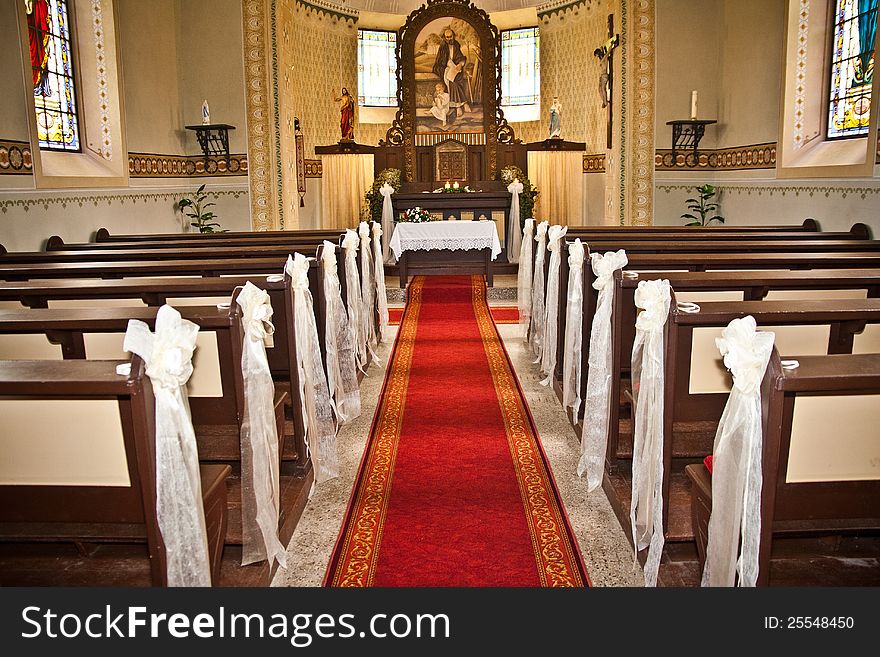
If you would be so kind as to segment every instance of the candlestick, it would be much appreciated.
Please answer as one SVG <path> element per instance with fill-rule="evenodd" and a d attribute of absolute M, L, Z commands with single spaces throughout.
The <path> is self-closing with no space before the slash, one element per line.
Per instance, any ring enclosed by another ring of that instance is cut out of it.
<path fill-rule="evenodd" d="M 459 188 L 459 184 L 458 181 L 455 181 L 453 184 L 453 189 L 457 189 Z"/>
<path fill-rule="evenodd" d="M 450 189 L 450 185 L 449 181 L 447 181 L 444 186 L 445 189 Z"/>
<path fill-rule="evenodd" d="M 697 117 L 697 91 L 693 90 L 691 93 L 691 111 L 690 118 L 695 121 Z"/>

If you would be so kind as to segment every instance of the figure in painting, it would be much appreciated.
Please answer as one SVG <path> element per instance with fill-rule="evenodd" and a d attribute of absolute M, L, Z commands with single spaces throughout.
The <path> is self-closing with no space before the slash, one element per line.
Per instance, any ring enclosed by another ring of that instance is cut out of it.
<path fill-rule="evenodd" d="M 450 109 L 450 94 L 445 91 L 445 86 L 441 83 L 435 84 L 434 102 L 430 110 L 432 115 L 441 122 L 441 129 L 446 130 L 448 126 L 447 121 Z"/>
<path fill-rule="evenodd" d="M 562 107 L 561 103 L 556 96 L 554 96 L 552 105 L 550 107 L 550 138 L 556 139 L 561 138 L 561 115 Z"/>
<path fill-rule="evenodd" d="M 340 112 L 340 128 L 343 141 L 354 141 L 354 135 L 353 129 L 354 119 L 354 104 L 353 99 L 346 88 L 342 87 L 342 96 L 334 99 L 337 103 L 341 101 Z"/>
<path fill-rule="evenodd" d="M 438 49 L 433 69 L 434 74 L 444 82 L 449 96 L 449 106 L 460 116 L 465 112 L 471 112 L 469 103 L 470 99 L 467 78 L 464 70 L 467 63 L 467 59 L 462 50 L 453 30 L 447 27 L 443 32 L 443 39 Z"/>

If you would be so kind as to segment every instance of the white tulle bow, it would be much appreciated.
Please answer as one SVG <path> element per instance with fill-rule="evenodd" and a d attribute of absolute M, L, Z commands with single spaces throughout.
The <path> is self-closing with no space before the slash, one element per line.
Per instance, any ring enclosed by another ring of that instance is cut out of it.
<path fill-rule="evenodd" d="M 537 244 L 532 274 L 532 282 L 531 335 L 530 340 L 532 348 L 537 357 L 541 358 L 544 331 L 545 297 L 544 263 L 546 254 L 547 234 L 550 222 L 542 221 L 537 227 L 536 234 L 534 239 Z"/>
<path fill-rule="evenodd" d="M 364 324 L 364 329 L 367 340 L 367 348 L 373 363 L 379 365 L 379 361 L 373 347 L 379 343 L 379 338 L 377 334 L 375 318 L 376 302 L 376 289 L 375 272 L 373 266 L 373 255 L 371 251 L 371 236 L 369 224 L 363 220 L 359 225 L 361 268 L 361 289 L 362 311 L 361 320 Z"/>
<path fill-rule="evenodd" d="M 593 491 L 602 483 L 609 428 L 610 404 L 616 402 L 610 399 L 612 354 L 612 342 L 613 278 L 614 272 L 628 264 L 627 257 L 623 250 L 603 254 L 595 253 L 590 255 L 591 268 L 596 277 L 591 286 L 599 292 L 591 326 L 588 357 L 587 385 L 584 403 L 585 411 L 581 440 L 581 455 L 578 466 L 578 475 L 587 474 L 588 491 Z"/>
<path fill-rule="evenodd" d="M 372 231 L 373 235 L 373 260 L 375 271 L 374 275 L 375 281 L 375 290 L 377 310 L 379 318 L 379 333 L 378 337 L 379 341 L 384 341 L 388 329 L 389 321 L 389 316 L 383 259 L 382 252 L 383 254 L 382 246 L 384 235 L 382 227 L 377 223 L 373 223 Z"/>
<path fill-rule="evenodd" d="M 518 181 L 514 181 L 507 187 L 507 191 L 511 194 L 511 206 L 508 218 L 508 257 L 510 262 L 515 263 L 519 262 L 522 235 L 520 229 L 520 206 L 519 197 L 524 188 L 523 184 Z"/>
<path fill-rule="evenodd" d="M 187 395 L 184 387 L 192 374 L 192 358 L 199 329 L 197 325 L 181 318 L 180 313 L 170 306 L 164 305 L 157 312 L 154 335 L 145 323 L 130 319 L 124 340 L 124 349 L 141 357 L 146 365 L 146 373 L 152 382 L 155 401 L 156 448 L 156 511 L 160 530 L 165 547 L 167 567 L 166 573 L 168 586 L 211 586 L 211 581 L 196 439 L 192 425 Z"/>
<path fill-rule="evenodd" d="M 540 384 L 547 386 L 552 382 L 557 359 L 559 292 L 559 274 L 561 263 L 561 252 L 564 238 L 567 232 L 567 227 L 559 225 L 552 225 L 548 232 L 548 248 L 551 254 L 548 272 L 544 324 L 544 336 L 541 355 L 541 369 L 546 377 Z"/>
<path fill-rule="evenodd" d="M 524 328 L 524 337 L 528 339 L 528 328 L 531 316 L 532 270 L 533 263 L 532 258 L 534 239 L 535 219 L 527 218 L 524 223 L 522 240 L 519 258 L 518 279 L 518 294 L 519 322 Z"/>
<path fill-rule="evenodd" d="M 360 277 L 357 266 L 357 251 L 360 245 L 360 238 L 357 232 L 351 229 L 347 229 L 341 245 L 345 255 L 345 269 L 347 310 L 349 323 L 356 352 L 356 365 L 363 372 L 368 359 L 367 335 L 362 317 L 363 316 Z"/>
<path fill-rule="evenodd" d="M 274 408 L 274 386 L 266 352 L 267 341 L 270 345 L 274 328 L 271 322 L 273 312 L 267 292 L 247 281 L 235 300 L 241 308 L 243 333 L 242 368 L 245 397 L 244 417 L 241 430 L 242 470 L 242 503 L 243 565 L 267 559 L 271 565 L 276 558 L 282 567 L 286 567 L 286 551 L 278 537 L 278 523 L 280 503 L 279 440 Z"/>
<path fill-rule="evenodd" d="M 383 203 L 381 223 L 382 227 L 382 251 L 384 254 L 384 262 L 392 265 L 395 259 L 389 247 L 389 241 L 394 227 L 393 216 L 393 206 L 391 197 L 395 190 L 390 184 L 386 182 L 378 189 L 383 198 Z"/>
<path fill-rule="evenodd" d="M 312 459 L 315 475 L 315 482 L 319 484 L 338 475 L 338 458 L 336 440 L 336 428 L 326 375 L 322 362 L 314 313 L 313 298 L 308 286 L 309 259 L 298 253 L 288 260 L 286 271 L 291 277 L 291 284 L 294 294 L 294 308 L 297 364 L 303 420 L 308 448 Z"/>
<path fill-rule="evenodd" d="M 635 304 L 641 310 L 636 320 L 636 332 L 631 361 L 632 390 L 634 399 L 632 489 L 630 516 L 632 536 L 636 551 L 649 549 L 643 570 L 646 586 L 655 586 L 664 544 L 662 483 L 664 438 L 663 429 L 665 372 L 664 329 L 668 317 L 671 300 L 671 290 L 668 280 L 640 281 L 635 293 Z"/>
<path fill-rule="evenodd" d="M 775 333 L 756 331 L 756 322 L 751 315 L 730 322 L 716 341 L 725 363 L 733 375 L 734 383 L 717 430 L 713 447 L 712 508 L 709 522 L 707 551 L 702 580 L 703 586 L 754 586 L 758 576 L 761 523 L 760 513 L 762 489 L 762 425 L 760 385 L 773 349 Z"/>
<path fill-rule="evenodd" d="M 580 410 L 581 400 L 580 394 L 581 382 L 582 331 L 583 293 L 583 268 L 585 256 L 585 248 L 579 238 L 568 245 L 568 258 L 569 268 L 563 364 L 563 406 L 570 409 L 576 421 Z"/>

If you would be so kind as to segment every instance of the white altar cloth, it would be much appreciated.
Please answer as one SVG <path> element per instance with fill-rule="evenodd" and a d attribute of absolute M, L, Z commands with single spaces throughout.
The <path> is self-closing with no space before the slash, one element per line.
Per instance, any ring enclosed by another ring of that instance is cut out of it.
<path fill-rule="evenodd" d="M 418 223 L 402 222 L 396 224 L 389 245 L 396 258 L 400 259 L 403 252 L 407 250 L 465 250 L 490 248 L 493 261 L 502 251 L 495 222 L 486 220 L 482 221 L 458 221 L 435 221 Z"/>

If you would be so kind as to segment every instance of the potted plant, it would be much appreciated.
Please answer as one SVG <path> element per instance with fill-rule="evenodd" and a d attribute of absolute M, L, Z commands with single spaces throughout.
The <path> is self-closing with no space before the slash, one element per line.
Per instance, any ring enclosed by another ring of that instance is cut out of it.
<path fill-rule="evenodd" d="M 196 191 L 192 198 L 184 197 L 177 204 L 178 208 L 188 217 L 192 219 L 190 225 L 197 228 L 200 233 L 210 233 L 227 232 L 227 230 L 219 228 L 220 224 L 215 221 L 215 213 L 207 209 L 216 205 L 212 202 L 207 202 L 208 195 L 205 191 L 205 184 L 202 184 Z"/>
<path fill-rule="evenodd" d="M 717 190 L 713 185 L 705 184 L 696 188 L 700 198 L 691 198 L 687 199 L 687 208 L 692 212 L 679 215 L 683 218 L 690 219 L 686 226 L 707 226 L 711 222 L 724 223 L 724 217 L 717 214 L 718 204 L 709 200 L 716 196 Z M 716 213 L 710 217 L 708 213 Z"/>
<path fill-rule="evenodd" d="M 401 173 L 399 169 L 393 168 L 387 168 L 380 171 L 376 176 L 372 185 L 365 195 L 365 199 L 370 219 L 379 222 L 381 221 L 384 198 L 379 190 L 386 182 L 392 186 L 396 192 L 400 190 L 401 184 Z"/>

